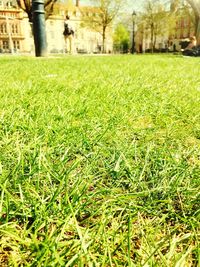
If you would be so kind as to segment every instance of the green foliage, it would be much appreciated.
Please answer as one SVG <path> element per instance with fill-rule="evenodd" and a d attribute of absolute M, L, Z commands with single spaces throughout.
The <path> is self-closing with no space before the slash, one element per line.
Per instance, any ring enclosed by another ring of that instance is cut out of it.
<path fill-rule="evenodd" d="M 153 53 L 154 50 L 156 45 L 157 39 L 160 36 L 164 36 L 169 33 L 168 32 L 168 27 L 170 20 L 169 14 L 166 11 L 163 3 L 159 0 L 153 1 L 155 0 L 149 0 L 145 2 L 144 7 L 144 11 L 142 17 L 142 24 L 143 24 L 146 31 L 146 34 L 150 37 L 151 43 L 151 47 Z"/>
<path fill-rule="evenodd" d="M 82 15 L 83 17 L 82 26 L 87 27 L 95 31 L 100 33 L 102 36 L 103 52 L 106 52 L 105 44 L 106 34 L 111 31 L 111 28 L 112 24 L 116 18 L 120 11 L 120 10 L 124 4 L 125 5 L 126 1 L 122 0 L 91 0 L 94 6 L 95 16 L 88 13 L 83 12 Z"/>
<path fill-rule="evenodd" d="M 122 55 L 110 57 L 90 56 L 51 58 L 1 57 L 0 104 L 0 266 L 132 266 L 197 266 L 199 258 L 199 193 L 200 161 L 200 96 L 199 69 L 196 58 L 186 58 L 171 56 Z"/>
<path fill-rule="evenodd" d="M 130 39 L 130 35 L 128 31 L 123 24 L 119 23 L 116 27 L 114 32 L 113 39 L 113 43 L 114 47 L 119 48 L 123 48 L 121 49 L 125 52 L 127 52 L 127 51 L 129 47 Z"/>

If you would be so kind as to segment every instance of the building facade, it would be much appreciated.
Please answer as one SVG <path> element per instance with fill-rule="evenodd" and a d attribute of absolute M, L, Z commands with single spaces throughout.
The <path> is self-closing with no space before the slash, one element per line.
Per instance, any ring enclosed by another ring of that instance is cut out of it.
<path fill-rule="evenodd" d="M 25 37 L 25 36 L 22 29 L 22 14 L 18 9 L 14 8 L 13 9 L 12 3 L 8 2 L 6 6 L 4 1 L 0 1 L 0 52 L 10 52 L 15 50 L 15 51 L 23 49 L 23 48 L 22 44 Z"/>
<path fill-rule="evenodd" d="M 189 38 L 195 35 L 195 26 L 192 17 L 191 11 L 188 6 L 188 9 L 180 8 L 176 10 L 173 10 L 175 16 L 175 20 L 171 26 L 171 29 L 165 25 L 163 25 L 163 29 L 156 37 L 156 42 L 152 45 L 151 38 L 151 31 L 150 27 L 143 22 L 138 25 L 136 36 L 135 34 L 136 50 L 139 52 L 150 52 L 153 45 L 155 45 L 154 47 L 156 52 L 162 52 L 171 51 L 175 52 L 181 50 L 181 43 L 185 41 L 189 41 Z M 170 11 L 165 11 L 168 12 Z"/>
<path fill-rule="evenodd" d="M 180 15 L 177 20 L 173 34 L 170 34 L 169 37 L 169 45 L 171 50 L 176 51 L 180 51 L 182 46 L 181 47 L 181 43 L 185 41 L 189 41 L 189 38 L 195 35 L 195 28 L 190 16 L 184 15 Z"/>
<path fill-rule="evenodd" d="M 98 32 L 85 27 L 83 27 L 83 14 L 94 16 L 99 12 L 98 9 L 90 6 L 82 6 L 79 0 L 74 1 L 69 0 L 64 3 L 60 2 L 55 5 L 55 11 L 46 21 L 46 28 L 47 48 L 49 53 L 61 53 L 65 51 L 66 44 L 65 44 L 63 35 L 64 25 L 64 20 L 66 15 L 70 16 L 70 23 L 73 28 L 75 33 L 72 46 L 74 53 L 98 53 L 102 51 L 102 35 Z M 26 13 L 18 8 L 14 0 L 12 1 L 0 0 L 0 52 L 9 52 L 34 53 L 34 47 L 31 24 L 30 24 Z M 112 39 L 112 30 L 108 29 L 105 47 L 106 45 L 106 51 L 112 51 L 113 44 Z"/>

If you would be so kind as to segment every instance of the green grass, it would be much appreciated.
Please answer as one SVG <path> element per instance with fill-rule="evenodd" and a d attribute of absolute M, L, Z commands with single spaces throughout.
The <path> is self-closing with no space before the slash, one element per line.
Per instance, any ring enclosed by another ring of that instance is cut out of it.
<path fill-rule="evenodd" d="M 199 266 L 199 217 L 200 137 L 200 64 L 198 58 L 185 58 L 178 56 L 133 56 L 91 57 L 87 56 L 55 58 L 1 57 L 0 62 L 0 248 L 0 266 L 106 266 L 155 266 L 178 267 Z"/>

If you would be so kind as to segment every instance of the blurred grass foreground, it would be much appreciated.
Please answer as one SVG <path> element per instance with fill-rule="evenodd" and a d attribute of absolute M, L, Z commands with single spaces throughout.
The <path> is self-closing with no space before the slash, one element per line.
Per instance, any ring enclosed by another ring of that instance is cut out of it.
<path fill-rule="evenodd" d="M 200 159 L 200 64 L 198 58 L 186 58 L 178 56 L 154 55 L 128 56 L 78 56 L 44 59 L 21 57 L 1 57 L 0 71 L 1 75 L 0 84 L 0 266 L 120 266 L 172 266 L 179 267 L 198 266 L 200 255 L 199 247 Z"/>

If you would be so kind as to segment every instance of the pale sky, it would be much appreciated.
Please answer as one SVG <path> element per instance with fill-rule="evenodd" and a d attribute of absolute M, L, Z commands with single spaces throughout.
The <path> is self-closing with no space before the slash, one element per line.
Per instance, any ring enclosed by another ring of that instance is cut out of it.
<path fill-rule="evenodd" d="M 137 10 L 141 10 L 142 8 L 142 7 L 144 0 L 128 0 L 127 9 L 128 10 L 130 10 L 132 12 L 133 9 Z M 80 0 L 80 4 L 83 5 L 89 5 L 90 1 L 91 0 Z"/>

